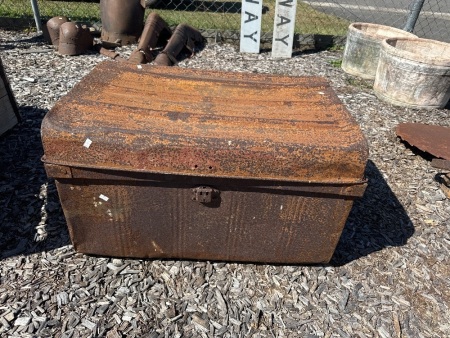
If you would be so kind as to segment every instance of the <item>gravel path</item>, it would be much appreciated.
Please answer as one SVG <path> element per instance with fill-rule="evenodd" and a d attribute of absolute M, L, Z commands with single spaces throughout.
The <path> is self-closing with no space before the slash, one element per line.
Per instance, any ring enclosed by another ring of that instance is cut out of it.
<path fill-rule="evenodd" d="M 379 101 L 374 95 L 369 83 L 347 75 L 334 64 L 342 57 L 342 51 L 326 51 L 315 53 L 300 53 L 290 60 L 275 61 L 266 53 L 253 56 L 241 56 L 233 46 L 211 45 L 192 58 L 179 63 L 181 67 L 295 75 L 322 75 L 328 79 L 350 112 L 360 124 L 370 144 L 370 160 L 367 167 L 369 186 L 364 196 L 355 203 L 331 264 L 327 266 L 298 266 L 222 263 L 187 261 L 132 260 L 92 257 L 75 253 L 71 245 L 53 181 L 47 179 L 41 162 L 40 123 L 45 113 L 104 57 L 93 54 L 76 57 L 61 57 L 54 53 L 23 53 L 30 49 L 47 48 L 41 39 L 30 35 L 0 31 L 0 52 L 24 121 L 0 141 L 0 337 L 356 337 L 450 337 L 450 309 L 450 200 L 445 198 L 435 178 L 439 172 L 431 167 L 428 159 L 398 141 L 393 130 L 399 122 L 422 122 L 450 126 L 450 110 L 419 110 L 394 107 Z M 131 49 L 123 48 L 121 52 L 126 55 Z"/>

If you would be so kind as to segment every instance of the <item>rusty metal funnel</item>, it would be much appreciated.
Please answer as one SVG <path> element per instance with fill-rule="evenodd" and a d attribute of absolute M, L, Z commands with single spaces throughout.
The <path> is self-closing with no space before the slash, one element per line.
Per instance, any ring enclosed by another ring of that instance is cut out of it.
<path fill-rule="evenodd" d="M 156 57 L 154 62 L 156 65 L 167 66 L 173 66 L 177 61 L 177 57 L 181 51 L 185 48 L 189 49 L 193 54 L 195 46 L 203 41 L 203 37 L 200 32 L 196 29 L 188 25 L 184 24 L 178 25 L 169 41 L 163 51 Z"/>
<path fill-rule="evenodd" d="M 108 48 L 135 43 L 138 39 L 142 32 L 145 9 L 145 0 L 100 0 L 100 4 L 102 27 L 101 39 L 104 47 Z"/>
<path fill-rule="evenodd" d="M 156 13 L 151 13 L 148 17 L 145 24 L 144 28 L 137 47 L 132 53 L 129 58 L 129 62 L 136 64 L 141 64 L 151 62 L 153 58 L 151 50 L 156 47 L 159 43 L 164 45 L 171 36 L 171 31 L 169 27 L 165 21 Z"/>

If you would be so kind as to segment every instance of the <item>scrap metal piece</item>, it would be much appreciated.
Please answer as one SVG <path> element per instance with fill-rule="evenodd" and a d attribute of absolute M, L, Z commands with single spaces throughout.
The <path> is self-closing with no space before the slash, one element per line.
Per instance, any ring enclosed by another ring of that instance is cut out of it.
<path fill-rule="evenodd" d="M 78 55 L 83 53 L 87 51 L 88 49 L 93 47 L 93 38 L 88 28 L 76 23 L 72 22 L 67 22 L 60 26 L 60 39 L 59 43 L 58 52 L 63 55 Z"/>
<path fill-rule="evenodd" d="M 145 0 L 101 0 L 100 3 L 101 18 L 102 24 L 101 40 L 104 47 L 108 48 L 131 44 L 136 42 L 141 34 L 143 27 L 143 23 L 145 11 Z"/>
<path fill-rule="evenodd" d="M 450 199 L 450 173 L 446 174 L 440 174 L 436 175 L 436 181 L 438 182 L 441 189 L 445 196 Z"/>
<path fill-rule="evenodd" d="M 48 20 L 43 31 L 44 38 L 50 43 L 57 48 L 58 48 L 59 44 L 60 32 L 60 28 L 64 23 L 69 22 L 68 18 L 64 16 L 58 16 L 52 18 Z"/>
<path fill-rule="evenodd" d="M 450 127 L 446 127 L 434 125 L 429 125 L 418 123 L 402 123 L 397 126 L 396 133 L 403 141 L 405 141 L 412 146 L 416 147 L 423 151 L 427 152 L 436 157 L 450 160 Z"/>
<path fill-rule="evenodd" d="M 101 44 L 98 44 L 94 45 L 94 50 L 101 54 L 114 60 L 115 60 L 123 62 L 127 61 L 127 60 L 121 57 L 119 53 L 115 52 L 115 50 L 112 50 L 104 48 Z"/>
<path fill-rule="evenodd" d="M 446 197 L 450 199 L 450 175 L 448 174 L 446 175 L 444 175 L 441 177 L 442 179 L 440 186 L 442 190 L 446 196 Z"/>
<path fill-rule="evenodd" d="M 186 48 L 193 53 L 195 46 L 203 41 L 203 37 L 200 32 L 196 29 L 188 25 L 184 24 L 179 24 L 176 28 L 166 46 L 162 52 L 156 57 L 154 62 L 156 65 L 167 66 L 172 66 L 177 63 L 177 57 L 182 50 Z"/>
<path fill-rule="evenodd" d="M 450 172 L 450 160 L 447 160 L 439 159 L 436 158 L 432 160 L 431 165 L 435 168 L 446 170 L 449 170 Z"/>
<path fill-rule="evenodd" d="M 144 28 L 137 47 L 132 53 L 129 58 L 129 62 L 136 64 L 142 64 L 150 62 L 154 59 L 151 52 L 153 48 L 155 48 L 159 42 L 167 41 L 171 36 L 171 31 L 169 27 L 165 21 L 156 13 L 151 13 L 148 17 L 145 24 Z"/>

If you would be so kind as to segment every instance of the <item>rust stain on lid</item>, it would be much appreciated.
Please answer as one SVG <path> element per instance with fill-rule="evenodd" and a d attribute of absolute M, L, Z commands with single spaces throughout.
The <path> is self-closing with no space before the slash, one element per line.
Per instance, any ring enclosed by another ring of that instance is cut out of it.
<path fill-rule="evenodd" d="M 236 73 L 150 66 L 140 66 L 107 61 L 100 64 L 48 113 L 42 124 L 42 136 L 46 162 L 61 165 L 131 171 L 217 177 L 251 178 L 303 182 L 334 183 L 356 183 L 362 180 L 368 155 L 367 143 L 358 125 L 345 108 L 324 78 L 276 76 L 261 74 Z M 92 142 L 88 148 L 82 146 L 88 137 Z"/>

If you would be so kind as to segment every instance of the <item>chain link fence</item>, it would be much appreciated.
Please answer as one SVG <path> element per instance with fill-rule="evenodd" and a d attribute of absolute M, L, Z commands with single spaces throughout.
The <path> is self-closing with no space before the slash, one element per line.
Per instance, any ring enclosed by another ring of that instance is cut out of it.
<path fill-rule="evenodd" d="M 298 10 L 295 32 L 300 35 L 345 36 L 347 28 L 350 22 L 367 22 L 383 24 L 399 28 L 404 28 L 413 5 L 416 0 L 310 0 L 306 1 L 298 1 Z M 192 0 L 147 0 L 147 14 L 151 11 L 156 11 L 172 26 L 181 23 L 186 23 L 218 37 L 228 34 L 231 38 L 239 39 L 241 0 L 212 0 L 208 1 Z M 415 34 L 421 37 L 430 38 L 442 41 L 450 42 L 450 0 L 425 0 L 422 10 L 414 30 Z M 92 23 L 100 23 L 99 0 L 67 0 L 63 1 L 43 0 L 37 0 L 42 21 L 58 15 L 63 15 L 78 21 Z M 0 27 L 14 29 L 35 27 L 32 8 L 30 0 L 0 0 Z M 263 0 L 262 32 L 270 33 L 273 29 L 273 24 L 275 8 L 275 0 Z"/>

